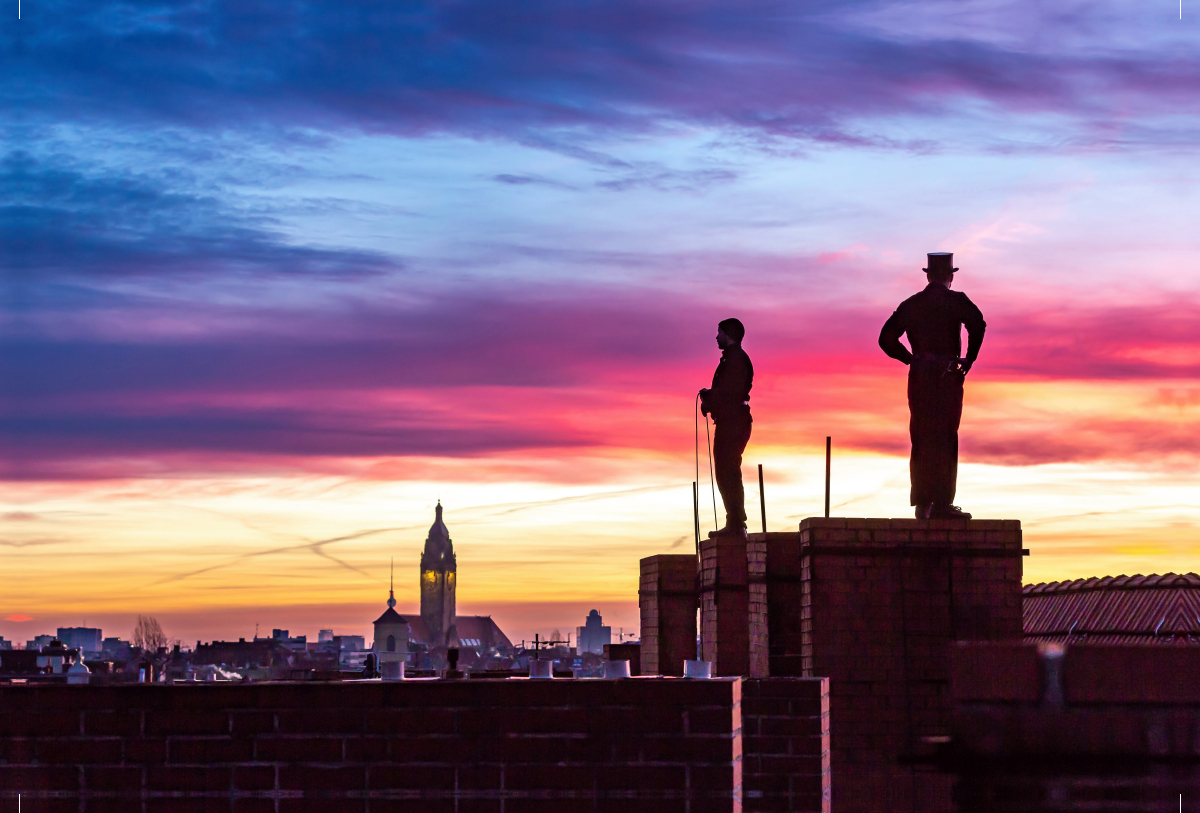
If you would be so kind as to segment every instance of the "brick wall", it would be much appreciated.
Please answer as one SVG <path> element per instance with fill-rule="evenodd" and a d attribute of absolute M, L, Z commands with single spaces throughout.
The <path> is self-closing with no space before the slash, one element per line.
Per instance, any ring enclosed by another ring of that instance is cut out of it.
<path fill-rule="evenodd" d="M 750 675 L 749 603 L 749 589 L 747 559 L 747 539 L 729 536 L 720 536 L 701 540 L 700 575 L 700 619 L 701 653 L 703 659 L 712 662 L 714 676 Z"/>
<path fill-rule="evenodd" d="M 1196 809 L 1200 787 L 1200 647 L 1160 645 L 1103 646 L 1083 644 L 1058 647 L 980 643 L 954 646 L 952 664 L 955 708 L 951 741 L 937 758 L 944 768 L 958 775 L 954 801 L 963 813 L 1085 810 L 1142 813 L 1180 810 Z"/>
<path fill-rule="evenodd" d="M 831 813 L 829 681 L 822 679 L 744 680 L 742 692 L 743 774 L 743 804 L 746 811 L 797 811 Z"/>
<path fill-rule="evenodd" d="M 907 759 L 928 750 L 930 738 L 947 736 L 950 727 L 949 644 L 955 640 L 1021 638 L 1021 533 L 1018 521 L 909 520 L 813 518 L 801 522 L 797 552 L 781 557 L 784 570 L 800 557 L 800 605 L 782 607 L 779 611 L 800 616 L 803 674 L 830 678 L 833 801 L 838 813 L 949 810 L 950 778 L 907 766 Z M 798 653 L 782 649 L 772 651 L 772 667 L 777 658 L 793 658 Z M 768 548 L 768 581 L 774 571 Z"/>
<path fill-rule="evenodd" d="M 697 575 L 697 558 L 691 555 L 657 555 L 640 560 L 639 604 L 641 623 L 641 670 L 644 675 L 683 675 L 683 660 L 696 659 L 697 613 L 696 581 Z"/>
<path fill-rule="evenodd" d="M 423 811 L 627 811 L 632 803 L 657 811 L 739 811 L 743 753 L 741 729 L 741 680 L 636 679 L 628 680 L 408 681 L 401 683 L 127 686 L 105 687 L 0 687 L 0 807 L 20 794 L 29 813 L 136 811 L 248 813 L 252 811 Z M 755 696 L 790 691 L 755 685 Z"/>

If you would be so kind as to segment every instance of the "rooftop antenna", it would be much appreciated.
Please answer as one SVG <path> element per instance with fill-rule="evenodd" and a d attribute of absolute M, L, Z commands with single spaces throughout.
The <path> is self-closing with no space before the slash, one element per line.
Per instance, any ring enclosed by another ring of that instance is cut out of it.
<path fill-rule="evenodd" d="M 765 499 L 763 473 L 763 468 L 762 464 L 758 464 L 759 491 L 760 495 L 760 502 L 762 525 L 762 531 L 764 535 L 767 533 L 766 524 L 766 518 Z"/>
<path fill-rule="evenodd" d="M 831 464 L 831 436 L 826 436 L 826 458 L 825 481 L 825 500 L 824 505 L 825 517 L 828 518 L 830 514 L 830 486 Z"/>

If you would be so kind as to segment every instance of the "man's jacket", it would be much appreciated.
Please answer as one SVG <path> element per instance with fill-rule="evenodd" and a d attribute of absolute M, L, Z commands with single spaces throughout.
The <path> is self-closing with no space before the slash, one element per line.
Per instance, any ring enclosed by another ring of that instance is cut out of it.
<path fill-rule="evenodd" d="M 716 423 L 729 422 L 740 420 L 749 421 L 750 415 L 748 403 L 753 377 L 753 366 L 748 356 L 739 344 L 723 350 L 722 357 L 715 371 L 711 388 L 703 401 Z"/>
<path fill-rule="evenodd" d="M 986 324 L 980 311 L 965 294 L 931 282 L 926 288 L 903 302 L 886 322 L 879 337 L 879 344 L 886 354 L 907 364 L 911 363 L 914 356 L 953 358 L 961 357 L 961 327 L 965 325 L 969 336 L 966 361 L 971 364 L 976 360 L 983 340 Z M 906 333 L 912 349 L 911 353 L 898 340 Z"/>

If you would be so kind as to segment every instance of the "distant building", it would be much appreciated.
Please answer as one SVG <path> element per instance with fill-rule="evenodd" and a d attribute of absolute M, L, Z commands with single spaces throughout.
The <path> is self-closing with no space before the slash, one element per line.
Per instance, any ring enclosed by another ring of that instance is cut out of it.
<path fill-rule="evenodd" d="M 22 649 L 24 650 L 10 649 L 4 650 L 0 649 L 0 676 L 11 677 L 23 677 L 44 674 L 45 669 L 37 664 L 41 655 L 39 650 Z"/>
<path fill-rule="evenodd" d="M 456 612 L 456 559 L 448 530 L 442 519 L 443 510 L 439 500 L 435 510 L 435 520 L 429 532 L 421 560 L 420 585 L 421 617 L 424 622 L 431 647 L 447 646 L 453 634 Z"/>
<path fill-rule="evenodd" d="M 113 660 L 123 662 L 128 661 L 132 656 L 132 647 L 129 642 L 122 640 L 118 637 L 109 637 L 103 639 L 101 643 L 101 652 Z"/>
<path fill-rule="evenodd" d="M 55 640 L 55 637 L 51 635 L 39 635 L 26 643 L 25 650 L 36 650 L 40 651 L 43 648 L 50 645 Z"/>
<path fill-rule="evenodd" d="M 266 641 L 273 641 L 279 644 L 290 652 L 295 653 L 304 653 L 307 649 L 307 640 L 306 636 L 301 636 L 291 637 L 288 629 L 273 629 L 270 638 L 255 638 L 255 642 Z"/>
<path fill-rule="evenodd" d="M 407 620 L 395 611 L 394 585 L 389 591 L 386 610 L 374 623 L 374 636 L 373 649 L 375 653 L 377 667 L 386 678 L 399 676 L 398 667 L 389 665 L 407 662 L 409 650 L 408 644 L 411 634 Z"/>
<path fill-rule="evenodd" d="M 461 649 L 468 648 L 477 650 L 480 654 L 492 650 L 510 650 L 514 647 L 511 642 L 490 616 L 457 616 L 455 625 L 457 633 L 456 640 L 451 644 L 457 646 Z"/>
<path fill-rule="evenodd" d="M 3 636 L 0 636 L 0 650 L 13 650 L 12 642 L 7 641 Z"/>
<path fill-rule="evenodd" d="M 74 627 L 76 628 L 57 628 L 57 637 L 66 647 L 76 649 L 86 653 L 99 653 L 102 649 L 102 630 L 98 628 Z"/>
<path fill-rule="evenodd" d="M 272 638 L 259 638 L 249 642 L 240 638 L 238 642 L 213 641 L 208 644 L 198 643 L 190 658 L 191 664 L 226 666 L 233 668 L 265 668 L 286 664 L 292 655 L 281 642 Z"/>
<path fill-rule="evenodd" d="M 50 636 L 38 636 L 51 638 L 49 643 L 39 649 L 14 650 L 16 649 L 0 650 L 0 675 L 17 678 L 44 678 L 48 680 L 65 680 L 69 668 L 74 664 L 82 663 L 83 658 L 82 653 L 76 649 L 64 646 L 62 642 Z"/>
<path fill-rule="evenodd" d="M 366 649 L 365 637 L 356 635 L 339 635 L 333 637 L 331 643 L 335 646 L 338 651 L 361 651 Z"/>
<path fill-rule="evenodd" d="M 581 654 L 586 652 L 594 654 L 603 654 L 605 646 L 611 644 L 611 626 L 602 626 L 602 616 L 594 609 L 589 613 L 584 626 L 577 627 L 577 651 Z"/>
<path fill-rule="evenodd" d="M 321 629 L 318 634 L 318 644 L 329 643 L 333 641 L 334 635 L 332 629 Z"/>

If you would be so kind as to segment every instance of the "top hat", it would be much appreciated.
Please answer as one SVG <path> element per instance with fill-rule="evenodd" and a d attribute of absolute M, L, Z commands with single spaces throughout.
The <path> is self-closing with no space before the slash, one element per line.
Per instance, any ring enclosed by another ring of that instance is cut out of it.
<path fill-rule="evenodd" d="M 940 275 L 952 274 L 960 269 L 953 267 L 953 253 L 947 252 L 936 252 L 934 253 L 928 253 L 928 267 L 923 269 L 925 272 Z"/>

